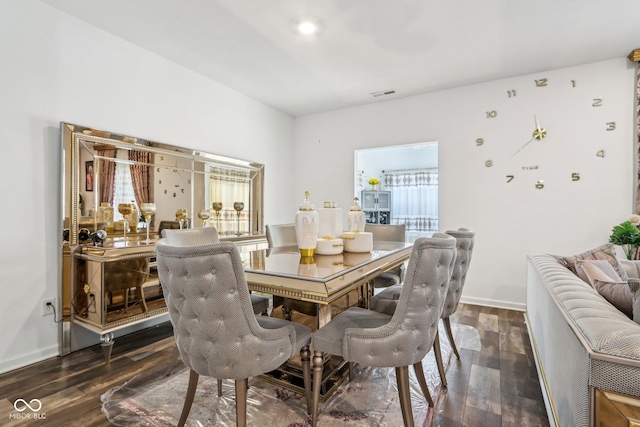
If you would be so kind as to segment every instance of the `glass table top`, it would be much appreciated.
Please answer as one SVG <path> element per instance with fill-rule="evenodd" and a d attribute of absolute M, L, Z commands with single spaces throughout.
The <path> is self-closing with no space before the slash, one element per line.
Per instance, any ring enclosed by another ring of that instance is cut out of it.
<path fill-rule="evenodd" d="M 367 265 L 387 258 L 392 259 L 404 255 L 411 250 L 412 244 L 401 242 L 387 242 L 379 241 L 374 243 L 373 251 L 364 253 L 351 253 L 347 252 L 337 255 L 316 255 L 312 257 L 302 257 L 296 246 L 266 249 L 248 252 L 241 254 L 244 268 L 246 273 L 282 277 L 287 277 L 312 281 L 325 282 Z"/>

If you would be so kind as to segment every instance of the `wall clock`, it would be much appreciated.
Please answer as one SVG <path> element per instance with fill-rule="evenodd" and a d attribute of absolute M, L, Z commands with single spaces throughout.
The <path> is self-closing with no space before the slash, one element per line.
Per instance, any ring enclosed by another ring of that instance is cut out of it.
<path fill-rule="evenodd" d="M 584 176 L 582 171 L 591 170 L 606 161 L 607 146 L 616 130 L 616 118 L 611 116 L 614 109 L 608 108 L 606 93 L 595 91 L 601 88 L 591 80 L 582 82 L 578 78 L 542 77 L 517 80 L 511 89 L 501 91 L 482 113 L 483 129 L 476 135 L 475 144 L 487 172 L 499 178 L 498 182 L 520 188 L 542 190 L 563 182 L 570 183 L 579 183 Z"/>

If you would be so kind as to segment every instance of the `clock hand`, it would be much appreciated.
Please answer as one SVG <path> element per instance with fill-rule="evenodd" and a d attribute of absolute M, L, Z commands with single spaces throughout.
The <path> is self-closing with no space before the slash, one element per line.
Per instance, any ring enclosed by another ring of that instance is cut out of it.
<path fill-rule="evenodd" d="M 533 134 L 535 138 L 540 140 L 544 138 L 546 135 L 546 129 L 540 127 L 537 115 L 534 115 L 536 126 L 537 127 Z"/>
<path fill-rule="evenodd" d="M 512 158 L 517 154 L 529 144 L 533 141 L 539 138 L 536 136 L 535 136 L 527 142 L 514 153 L 511 157 Z"/>
<path fill-rule="evenodd" d="M 539 140 L 543 139 L 546 135 L 546 131 L 545 129 L 540 127 L 537 115 L 533 115 L 536 123 L 536 128 L 533 133 L 533 138 L 531 139 L 526 143 L 511 156 L 511 159 L 529 144 L 536 139 Z"/>

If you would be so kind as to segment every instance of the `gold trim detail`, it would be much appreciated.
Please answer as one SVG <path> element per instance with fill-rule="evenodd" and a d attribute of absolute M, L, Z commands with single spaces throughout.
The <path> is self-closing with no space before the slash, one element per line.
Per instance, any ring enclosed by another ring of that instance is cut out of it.
<path fill-rule="evenodd" d="M 640 62 L 640 49 L 635 49 L 628 55 L 628 59 L 631 61 L 636 62 Z"/>
<path fill-rule="evenodd" d="M 300 255 L 303 257 L 312 257 L 314 256 L 315 248 L 313 249 L 299 249 Z"/>

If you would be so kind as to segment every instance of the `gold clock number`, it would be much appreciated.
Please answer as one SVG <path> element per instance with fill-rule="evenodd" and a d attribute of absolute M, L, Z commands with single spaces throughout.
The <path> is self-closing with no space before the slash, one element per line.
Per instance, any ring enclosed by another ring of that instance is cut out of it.
<path fill-rule="evenodd" d="M 507 183 L 511 182 L 514 178 L 514 175 L 509 175 L 505 176 L 507 177 Z"/>
<path fill-rule="evenodd" d="M 592 105 L 593 107 L 597 107 L 602 106 L 603 100 L 602 98 L 594 98 L 593 101 Z"/>
<path fill-rule="evenodd" d="M 539 189 L 543 189 L 544 187 L 543 180 L 540 180 L 536 182 L 535 187 L 535 188 Z"/>
<path fill-rule="evenodd" d="M 576 181 L 580 180 L 580 176 L 579 173 L 572 173 L 571 175 L 572 181 Z"/>
<path fill-rule="evenodd" d="M 493 165 L 493 161 L 491 160 L 486 160 L 485 162 L 485 166 L 488 167 L 492 167 Z"/>
<path fill-rule="evenodd" d="M 487 118 L 493 118 L 497 117 L 497 111 L 495 110 L 491 110 L 493 111 L 487 111 Z"/>
<path fill-rule="evenodd" d="M 596 153 L 597 157 L 599 157 L 604 158 L 605 156 L 605 150 L 600 150 Z"/>
<path fill-rule="evenodd" d="M 514 89 L 515 90 L 511 90 L 507 91 L 508 95 L 509 98 L 517 96 L 516 95 L 516 90 Z"/>
<path fill-rule="evenodd" d="M 536 87 L 543 87 L 547 86 L 548 82 L 548 79 L 546 78 L 541 78 L 543 79 L 539 79 L 535 80 L 535 83 Z"/>
<path fill-rule="evenodd" d="M 607 122 L 607 131 L 612 131 L 616 129 L 616 122 Z"/>
<path fill-rule="evenodd" d="M 477 140 L 476 138 L 476 145 L 479 146 L 483 145 L 484 144 L 484 140 L 482 138 L 478 138 Z"/>

